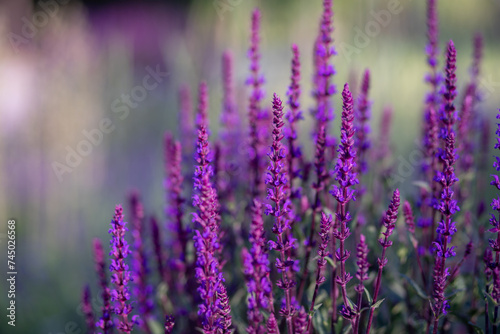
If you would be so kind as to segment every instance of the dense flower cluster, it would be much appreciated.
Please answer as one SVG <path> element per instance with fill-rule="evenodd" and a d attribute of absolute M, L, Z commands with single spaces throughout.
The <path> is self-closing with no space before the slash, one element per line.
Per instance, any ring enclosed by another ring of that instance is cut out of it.
<path fill-rule="evenodd" d="M 401 158 L 392 151 L 391 127 L 394 109 L 388 104 L 381 111 L 377 138 L 372 138 L 372 87 L 378 87 L 377 77 L 372 77 L 369 68 L 364 71 L 358 92 L 352 92 L 347 82 L 343 88 L 339 144 L 330 133 L 335 93 L 332 0 L 324 0 L 319 32 L 314 44 L 312 141 L 299 142 L 303 115 L 301 101 L 301 62 L 298 44 L 292 44 L 290 84 L 287 88 L 286 117 L 282 100 L 275 93 L 271 101 L 264 100 L 264 72 L 261 67 L 260 33 L 261 13 L 257 8 L 251 15 L 247 119 L 241 118 L 234 55 L 229 49 L 222 54 L 219 137 L 210 142 L 209 115 L 208 83 L 201 80 L 195 120 L 188 85 L 180 90 L 179 141 L 169 132 L 164 137 L 165 224 L 159 224 L 154 215 L 147 216 L 137 193 L 130 195 L 131 232 L 128 236 L 121 206 L 117 206 L 111 225 L 111 283 L 107 280 L 105 255 L 99 239 L 93 243 L 102 308 L 93 311 L 89 286 L 82 291 L 82 310 L 90 332 L 104 333 L 140 331 L 149 334 L 158 332 L 219 334 L 245 331 L 252 334 L 278 333 L 298 334 L 330 332 L 334 333 L 407 332 L 481 332 L 483 316 L 486 333 L 498 330 L 500 301 L 500 197 L 492 199 L 489 248 L 484 227 L 488 153 L 488 118 L 480 111 L 480 64 L 482 57 L 482 37 L 475 35 L 470 76 L 464 87 L 460 106 L 455 107 L 457 88 L 455 44 L 448 42 L 443 76 L 438 69 L 439 48 L 437 0 L 427 0 L 427 77 L 428 89 L 422 112 L 421 148 L 410 153 L 409 161 L 423 170 L 402 175 Z M 396 228 L 401 200 L 405 227 Z M 491 184 L 500 191 L 500 176 L 494 174 Z M 500 149 L 500 122 L 497 129 L 495 149 Z M 492 165 L 500 173 L 500 156 Z M 249 133 L 241 132 L 241 125 L 248 123 Z M 370 252 L 379 246 L 380 257 Z M 480 273 L 481 261 L 485 264 L 483 278 Z M 134 241 L 130 250 L 126 240 Z M 349 82 L 357 77 L 354 70 Z"/>
<path fill-rule="evenodd" d="M 123 210 L 120 204 L 115 207 L 115 213 L 111 223 L 112 228 L 108 231 L 112 235 L 111 242 L 111 253 L 110 251 L 111 260 L 110 269 L 113 273 L 111 277 L 111 281 L 114 285 L 114 289 L 111 290 L 111 300 L 115 302 L 114 313 L 119 317 L 117 329 L 125 333 L 130 333 L 133 328 L 133 322 L 127 317 L 132 311 L 132 307 L 129 302 L 130 297 L 130 293 L 127 286 L 131 278 L 131 273 L 128 266 L 125 262 L 125 258 L 130 254 L 129 246 L 125 238 L 125 232 L 127 231 L 126 224 L 123 220 Z"/>

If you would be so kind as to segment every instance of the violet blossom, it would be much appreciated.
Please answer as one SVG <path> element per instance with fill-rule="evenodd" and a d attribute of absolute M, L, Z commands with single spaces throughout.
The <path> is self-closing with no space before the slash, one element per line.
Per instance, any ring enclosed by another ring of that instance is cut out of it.
<path fill-rule="evenodd" d="M 111 294 L 105 269 L 106 265 L 105 264 L 104 252 L 102 244 L 100 240 L 96 238 L 94 241 L 94 258 L 96 269 L 97 274 L 99 279 L 99 284 L 101 292 L 101 296 L 103 301 L 102 314 L 99 320 L 95 325 L 96 328 L 102 329 L 103 334 L 107 334 L 112 331 L 113 323 L 111 320 L 111 311 L 112 309 L 110 304 Z"/>
<path fill-rule="evenodd" d="M 287 203 L 286 188 L 288 183 L 285 162 L 286 155 L 284 146 L 282 142 L 284 137 L 283 132 L 283 108 L 281 99 L 274 93 L 273 102 L 273 129 L 272 134 L 273 142 L 268 155 L 270 159 L 266 181 L 268 186 L 267 193 L 267 197 L 273 204 L 267 204 L 266 214 L 271 215 L 275 217 L 272 231 L 276 236 L 276 241 L 269 241 L 269 247 L 278 251 L 280 255 L 276 259 L 276 267 L 283 276 L 277 282 L 277 286 L 284 290 L 286 300 L 285 305 L 280 312 L 286 319 L 287 323 L 288 333 L 292 334 L 293 328 L 292 319 L 295 311 L 292 306 L 291 289 L 295 284 L 292 272 L 295 263 L 288 254 L 290 250 L 294 247 L 295 240 L 291 236 L 286 230 L 291 230 L 291 222 L 286 218 L 290 203 Z M 289 234 L 291 238 L 286 238 Z"/>
<path fill-rule="evenodd" d="M 350 236 L 350 230 L 347 224 L 352 219 L 347 207 L 350 200 L 355 201 L 355 190 L 351 187 L 359 183 L 356 173 L 356 151 L 354 147 L 354 139 L 355 131 L 353 121 L 354 117 L 353 100 L 352 95 L 349 90 L 349 85 L 346 83 L 342 92 L 343 104 L 341 134 L 341 142 L 338 149 L 339 155 L 334 171 L 338 185 L 334 185 L 330 192 L 337 201 L 336 220 L 334 228 L 333 236 L 339 240 L 339 247 L 335 252 L 336 261 L 340 264 L 340 274 L 335 279 L 336 283 L 340 286 L 344 305 L 348 306 L 346 285 L 352 278 L 350 274 L 346 271 L 345 262 L 349 257 L 350 253 L 345 247 L 345 240 Z"/>
<path fill-rule="evenodd" d="M 249 239 L 251 246 L 250 251 L 243 247 L 242 255 L 244 272 L 247 283 L 248 298 L 247 302 L 248 306 L 247 317 L 249 322 L 248 333 L 253 333 L 257 334 L 265 332 L 263 321 L 264 321 L 261 311 L 267 310 L 274 312 L 272 293 L 272 286 L 269 277 L 270 270 L 269 266 L 270 264 L 266 250 L 266 239 L 264 235 L 264 224 L 262 216 L 262 205 L 258 200 L 254 200 L 252 208 L 252 218 Z"/>
<path fill-rule="evenodd" d="M 111 223 L 111 228 L 108 232 L 112 235 L 111 242 L 111 250 L 109 254 L 111 257 L 110 271 L 112 272 L 111 281 L 114 285 L 114 289 L 111 292 L 111 300 L 115 302 L 114 312 L 118 317 L 118 323 L 117 328 L 124 333 L 131 333 L 135 320 L 127 318 L 133 309 L 129 301 L 130 297 L 130 293 L 127 286 L 131 278 L 131 274 L 125 260 L 130 252 L 125 236 L 127 230 L 126 225 L 127 223 L 123 221 L 123 210 L 121 205 L 117 205 L 115 209 L 115 213 Z"/>
<path fill-rule="evenodd" d="M 378 268 L 378 272 L 377 277 L 375 282 L 375 286 L 373 295 L 372 306 L 377 302 L 378 296 L 380 290 L 382 275 L 383 268 L 387 265 L 388 261 L 386 254 L 387 249 L 394 243 L 388 238 L 392 235 L 397 220 L 399 205 L 400 207 L 400 193 L 398 189 L 396 189 L 393 194 L 391 201 L 387 210 L 383 218 L 383 225 L 386 231 L 382 232 L 383 237 L 379 239 L 379 243 L 383 248 L 381 256 L 377 260 Z M 372 324 L 375 308 L 370 307 L 370 313 L 366 333 L 369 333 Z"/>

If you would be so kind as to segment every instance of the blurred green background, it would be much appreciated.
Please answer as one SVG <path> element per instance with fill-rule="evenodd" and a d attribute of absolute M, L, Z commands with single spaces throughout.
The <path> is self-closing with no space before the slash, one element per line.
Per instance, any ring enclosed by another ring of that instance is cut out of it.
<path fill-rule="evenodd" d="M 9 326 L 2 311 L 0 333 L 84 333 L 84 323 L 79 311 L 81 288 L 89 281 L 93 289 L 96 284 L 91 245 L 92 238 L 98 236 L 108 240 L 107 232 L 115 203 L 125 203 L 125 194 L 136 187 L 143 195 L 146 213 L 164 216 L 162 135 L 166 130 L 178 133 L 178 87 L 183 83 L 189 84 L 196 95 L 198 80 L 207 79 L 210 89 L 210 115 L 213 135 L 217 135 L 221 105 L 220 57 L 223 51 L 229 47 L 235 55 L 235 71 L 240 112 L 245 115 L 247 94 L 244 84 L 249 64 L 247 53 L 251 10 L 258 5 L 262 11 L 262 66 L 266 79 L 266 102 L 276 92 L 284 97 L 289 83 L 290 43 L 297 43 L 302 53 L 303 109 L 307 112 L 311 106 L 312 48 L 319 24 L 321 1 L 292 0 L 254 1 L 179 1 L 82 3 L 77 1 L 42 1 L 37 4 L 11 0 L 0 3 L 0 218 L 0 270 L 6 272 L 6 224 L 9 217 L 17 220 L 17 319 L 15 329 Z M 339 90 L 346 81 L 355 84 L 366 67 L 372 71 L 373 137 L 377 137 L 379 117 L 384 106 L 392 104 L 395 110 L 391 134 L 394 156 L 407 157 L 419 133 L 423 98 L 426 90 L 423 79 L 427 70 L 424 49 L 426 42 L 425 1 L 350 0 L 334 2 L 335 44 L 339 53 L 334 59 L 337 74 L 334 80 Z M 453 39 L 457 48 L 459 92 L 467 81 L 472 51 L 472 38 L 475 32 L 481 32 L 486 40 L 480 87 L 484 97 L 479 109 L 490 116 L 492 127 L 496 110 L 500 105 L 500 39 L 500 0 L 439 1 L 441 49 L 449 39 Z M 110 118 L 114 128 L 75 168 L 58 178 L 53 168 L 53 162 L 65 163 L 68 148 L 75 149 L 84 138 L 83 132 L 97 128 L 103 118 Z M 158 66 L 169 75 L 123 120 L 112 109 L 113 101 L 142 83 L 147 68 Z M 400 14 L 392 14 L 388 21 L 362 48 L 355 40 L 358 29 L 365 30 L 367 23 L 376 22 L 372 13 L 387 9 L 390 2 L 399 3 Z M 302 137 L 307 144 L 312 121 L 307 117 L 301 128 Z M 7 304 L 5 279 L 1 279 L 0 309 L 4 310 Z M 346 57 L 339 46 L 348 44 L 360 51 Z M 340 100 L 338 93 L 334 101 L 338 115 Z M 401 186 L 411 192 L 411 179 Z M 55 10 L 47 10 L 48 2 L 56 4 Z M 338 120 L 333 125 L 337 134 Z M 312 148 L 304 148 L 309 155 Z"/>

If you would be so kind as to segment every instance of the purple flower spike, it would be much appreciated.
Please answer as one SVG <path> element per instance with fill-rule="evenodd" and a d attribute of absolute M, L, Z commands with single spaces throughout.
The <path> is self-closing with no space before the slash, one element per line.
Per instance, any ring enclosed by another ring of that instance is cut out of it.
<path fill-rule="evenodd" d="M 102 311 L 102 315 L 98 321 L 95 326 L 98 328 L 102 329 L 103 333 L 106 334 L 110 333 L 113 326 L 113 322 L 111 320 L 111 307 L 110 303 L 111 295 L 110 290 L 108 286 L 108 282 L 105 269 L 105 263 L 104 252 L 102 244 L 99 239 L 94 239 L 94 256 L 96 267 L 96 271 L 98 275 L 101 292 L 101 296 L 103 301 Z"/>
<path fill-rule="evenodd" d="M 133 250 L 132 254 L 133 258 L 132 265 L 133 290 L 133 294 L 137 300 L 139 305 L 139 313 L 142 319 L 141 326 L 148 333 L 151 331 L 148 324 L 147 320 L 151 315 L 153 308 L 153 304 L 151 300 L 151 296 L 153 289 L 147 282 L 147 277 L 149 273 L 149 269 L 147 263 L 147 256 L 143 243 L 143 238 L 145 234 L 144 223 L 144 210 L 138 193 L 135 191 L 130 194 L 129 199 L 132 221 Z"/>
<path fill-rule="evenodd" d="M 280 334 L 277 321 L 274 315 L 274 313 L 271 313 L 268 319 L 267 324 L 267 333 L 270 334 Z"/>
<path fill-rule="evenodd" d="M 221 286 L 224 281 L 220 266 L 219 258 L 221 251 L 221 246 L 219 236 L 220 222 L 218 196 L 211 182 L 211 178 L 213 171 L 209 157 L 210 151 L 209 147 L 206 121 L 205 117 L 199 117 L 200 122 L 198 132 L 196 168 L 194 178 L 194 188 L 193 205 L 197 210 L 193 215 L 193 222 L 198 225 L 193 238 L 196 255 L 196 264 L 195 275 L 199 285 L 198 289 L 202 302 L 199 306 L 198 313 L 205 333 L 216 333 L 226 322 L 226 318 L 219 307 L 221 303 Z M 199 111 L 203 113 L 202 107 Z"/>
<path fill-rule="evenodd" d="M 293 330 L 293 325 L 292 321 L 294 310 L 291 304 L 291 288 L 296 284 L 293 278 L 292 267 L 295 262 L 287 255 L 294 246 L 290 223 L 287 218 L 289 204 L 287 203 L 286 188 L 288 183 L 286 169 L 284 160 L 286 156 L 284 147 L 282 141 L 284 137 L 283 132 L 283 108 L 281 99 L 274 93 L 273 102 L 273 129 L 272 134 L 273 142 L 268 154 L 270 161 L 266 182 L 268 186 L 267 197 L 274 205 L 267 205 L 266 214 L 274 216 L 275 220 L 272 231 L 276 236 L 278 242 L 270 242 L 270 248 L 275 249 L 281 254 L 276 260 L 276 267 L 282 274 L 282 278 L 278 280 L 277 285 L 284 290 L 286 301 L 285 305 L 280 312 L 286 318 L 287 322 L 288 333 L 291 334 Z M 289 234 L 285 229 L 290 229 Z M 291 239 L 287 238 L 288 233 Z"/>
<path fill-rule="evenodd" d="M 494 254 L 490 251 L 488 255 L 488 263 L 490 268 L 496 268 L 489 271 L 489 276 L 493 275 L 493 290 L 495 293 L 497 303 L 500 302 L 500 276 L 497 268 L 500 266 L 500 196 L 497 197 L 492 199 L 491 206 L 492 210 L 497 211 L 493 214 L 491 214 L 490 223 L 493 227 L 489 230 L 495 238 L 489 239 L 489 245 Z M 494 150 L 500 150 L 500 121 L 497 124 L 497 128 L 495 132 L 496 136 L 496 142 L 494 146 Z M 498 175 L 492 175 L 493 179 L 490 183 L 496 190 L 500 190 L 500 183 Z M 496 171 L 500 171 L 500 156 L 498 153 L 495 157 L 495 161 L 493 165 Z M 498 121 L 500 119 L 500 109 L 496 117 Z M 495 316 L 494 323 L 497 320 Z M 496 305 L 495 309 L 497 309 Z"/>
<path fill-rule="evenodd" d="M 165 188 L 167 205 L 165 211 L 165 215 L 167 218 L 167 229 L 176 236 L 172 240 L 170 258 L 170 265 L 179 269 L 178 273 L 185 276 L 186 265 L 185 261 L 187 249 L 187 240 L 188 238 L 186 229 L 183 224 L 185 200 L 183 193 L 183 186 L 184 178 L 182 174 L 182 163 L 181 159 L 182 149 L 179 141 L 175 141 L 171 135 L 167 133 L 164 140 L 165 178 L 164 182 Z M 168 280 L 169 284 L 174 284 L 172 275 L 163 273 L 168 276 Z M 183 284 L 178 280 L 176 285 L 182 292 Z"/>
<path fill-rule="evenodd" d="M 359 173 L 366 174 L 368 169 L 368 164 L 366 160 L 366 154 L 371 145 L 368 136 L 370 132 L 369 122 L 370 118 L 370 110 L 371 102 L 368 98 L 368 96 L 370 85 L 370 72 L 367 68 L 364 73 L 362 82 L 360 95 L 357 103 L 355 123 L 356 131 L 356 146 L 358 149 L 358 169 Z"/>
<path fill-rule="evenodd" d="M 131 279 L 131 274 L 125 261 L 126 258 L 130 252 L 125 236 L 127 230 L 126 224 L 123 220 L 123 210 L 121 205 L 117 205 L 115 209 L 115 213 L 111 223 L 111 228 L 108 232 L 112 235 L 111 242 L 111 253 L 110 251 L 111 260 L 110 271 L 112 272 L 111 281 L 115 287 L 111 292 L 111 298 L 115 303 L 114 313 L 118 316 L 118 324 L 117 328 L 124 333 L 131 333 L 133 326 L 133 322 L 128 317 L 132 310 L 132 306 L 127 302 L 130 298 L 130 294 L 127 287 L 128 283 Z"/>
<path fill-rule="evenodd" d="M 356 152 L 354 148 L 354 139 L 355 131 L 353 121 L 354 117 L 353 100 L 352 95 L 349 90 L 349 85 L 346 83 L 342 92 L 343 104 L 341 134 L 341 142 L 338 149 L 339 157 L 334 171 L 338 185 L 334 185 L 330 192 L 337 201 L 336 221 L 333 236 L 338 239 L 340 245 L 335 254 L 336 259 L 340 264 L 340 274 L 334 279 L 341 289 L 344 305 L 348 305 L 346 285 L 352 278 L 350 274 L 346 272 L 345 261 L 350 257 L 350 252 L 345 249 L 345 241 L 351 233 L 347 224 L 351 219 L 351 215 L 347 210 L 347 206 L 350 201 L 355 201 L 355 191 L 351 187 L 359 183 L 356 177 L 356 165 L 355 160 L 356 156 Z"/>
<path fill-rule="evenodd" d="M 314 309 L 316 298 L 319 290 L 319 286 L 327 279 L 323 275 L 323 268 L 327 265 L 326 257 L 329 256 L 328 246 L 330 238 L 330 233 L 333 222 L 333 219 L 331 215 L 327 216 L 323 211 L 322 213 L 320 229 L 319 234 L 321 238 L 321 243 L 319 247 L 318 254 L 319 257 L 317 263 L 316 280 L 315 289 L 313 295 L 309 312 L 307 327 L 307 331 L 308 333 L 311 326 Z"/>
<path fill-rule="evenodd" d="M 335 85 L 330 82 L 335 72 L 335 68 L 331 63 L 331 59 L 336 53 L 332 43 L 333 42 L 332 35 L 334 29 L 332 24 L 333 20 L 332 0 L 323 0 L 323 11 L 321 20 L 320 31 L 315 47 L 315 59 L 314 90 L 313 94 L 317 103 L 317 107 L 315 114 L 317 124 L 315 133 L 316 135 L 322 125 L 328 128 L 328 124 L 334 117 L 333 107 L 330 102 L 331 96 L 336 93 Z"/>
<path fill-rule="evenodd" d="M 170 334 L 174 331 L 173 330 L 175 324 L 175 320 L 173 316 L 167 315 L 165 318 L 165 323 L 164 325 L 165 329 L 164 333 L 166 334 Z"/>
<path fill-rule="evenodd" d="M 234 79 L 233 77 L 234 57 L 231 51 L 228 50 L 223 53 L 222 62 L 223 96 L 221 118 L 220 144 L 221 148 L 219 165 L 222 167 L 219 171 L 218 184 L 218 192 L 222 202 L 232 199 L 234 191 L 237 185 L 236 173 L 242 168 L 240 159 L 237 158 L 241 155 L 238 151 L 238 146 L 242 138 L 240 134 L 241 124 L 236 102 L 235 95 Z M 225 177 L 219 177 L 223 171 Z"/>
<path fill-rule="evenodd" d="M 206 82 L 202 81 L 199 85 L 197 113 L 197 117 L 196 126 L 199 128 L 203 123 L 207 128 L 207 132 L 208 130 L 209 123 L 208 112 L 208 87 Z"/>
<path fill-rule="evenodd" d="M 288 163 L 289 183 L 290 199 L 300 198 L 300 188 L 295 188 L 293 184 L 295 179 L 299 178 L 300 174 L 299 164 L 302 157 L 301 147 L 297 142 L 298 137 L 297 126 L 298 121 L 303 119 L 299 101 L 301 92 L 300 85 L 300 70 L 301 68 L 299 50 L 295 43 L 292 47 L 293 56 L 292 63 L 292 68 L 291 83 L 287 92 L 288 98 L 288 104 L 290 109 L 286 115 L 286 117 L 289 123 L 289 128 L 286 129 L 286 136 L 288 140 L 288 153 L 287 157 Z"/>
<path fill-rule="evenodd" d="M 396 189 L 393 194 L 391 201 L 387 210 L 383 218 L 383 225 L 386 231 L 382 232 L 383 238 L 379 239 L 379 243 L 383 248 L 381 257 L 377 259 L 378 267 L 378 274 L 375 283 L 375 289 L 374 289 L 372 305 L 374 305 L 377 301 L 378 295 L 380 290 L 382 275 L 383 268 L 387 265 L 388 261 L 386 257 L 386 250 L 392 245 L 392 241 L 389 240 L 389 238 L 392 234 L 397 220 L 399 205 L 400 207 L 400 193 L 398 189 Z M 371 307 L 370 312 L 366 333 L 370 333 L 370 329 L 372 324 L 374 312 L 375 309 Z"/>
<path fill-rule="evenodd" d="M 438 323 L 440 316 L 447 313 L 449 306 L 448 302 L 445 297 L 444 292 L 447 282 L 448 276 L 450 276 L 450 269 L 446 267 L 446 259 L 456 255 L 454 248 L 449 246 L 453 234 L 457 231 L 455 223 L 452 219 L 453 214 L 460 210 L 456 200 L 452 197 L 454 196 L 453 185 L 459 180 L 455 175 L 453 164 L 454 165 L 456 161 L 455 139 L 455 135 L 452 131 L 446 138 L 446 148 L 444 152 L 440 157 L 443 164 L 443 172 L 439 172 L 434 180 L 442 185 L 442 189 L 440 201 L 436 208 L 441 212 L 442 221 L 438 223 L 437 232 L 437 238 L 434 244 L 436 251 L 436 263 L 434 271 L 433 300 L 434 298 L 433 310 L 435 315 L 434 322 L 434 333 L 437 333 Z"/>
<path fill-rule="evenodd" d="M 446 65 L 444 70 L 445 74 L 445 83 L 443 95 L 443 103 L 441 113 L 441 125 L 440 138 L 446 139 L 450 133 L 454 132 L 453 128 L 457 117 L 454 102 L 456 95 L 456 50 L 453 41 L 450 40 L 448 44 L 446 56 Z"/>
<path fill-rule="evenodd" d="M 252 87 L 249 102 L 249 109 L 248 113 L 250 130 L 249 137 L 250 152 L 251 159 L 250 163 L 252 176 L 252 198 L 259 198 L 264 191 L 263 176 L 264 150 L 264 140 L 262 137 L 265 133 L 267 129 L 263 125 L 263 119 L 267 118 L 261 106 L 261 102 L 264 97 L 264 91 L 262 87 L 264 82 L 264 78 L 260 71 L 260 25 L 261 15 L 260 11 L 257 7 L 252 14 L 252 18 L 250 44 L 250 48 L 247 55 L 250 59 L 250 76 L 246 83 Z"/>
<path fill-rule="evenodd" d="M 269 266 L 270 264 L 266 250 L 266 239 L 264 235 L 264 227 L 262 206 L 258 200 L 254 200 L 254 204 L 252 208 L 252 221 L 250 227 L 250 232 L 249 241 L 252 246 L 249 252 L 245 247 L 242 253 L 244 272 L 246 278 L 248 294 L 249 294 L 247 315 L 249 326 L 247 330 L 248 333 L 261 333 L 265 332 L 261 310 L 268 310 L 272 312 L 274 310 L 272 296 L 272 286 L 269 277 L 270 270 Z"/>
<path fill-rule="evenodd" d="M 163 253 L 161 235 L 157 220 L 154 216 L 150 218 L 150 223 L 152 236 L 153 246 L 157 267 L 158 273 L 161 278 L 165 278 L 164 261 L 164 257 Z"/>
<path fill-rule="evenodd" d="M 87 327 L 87 333 L 90 334 L 94 333 L 95 324 L 95 320 L 92 307 L 90 289 L 88 285 L 87 284 L 84 288 L 82 296 L 82 312 L 85 316 L 85 320 Z"/>
<path fill-rule="evenodd" d="M 307 329 L 308 319 L 308 315 L 305 311 L 303 307 L 301 307 L 294 320 L 294 334 L 306 334 L 310 332 Z"/>

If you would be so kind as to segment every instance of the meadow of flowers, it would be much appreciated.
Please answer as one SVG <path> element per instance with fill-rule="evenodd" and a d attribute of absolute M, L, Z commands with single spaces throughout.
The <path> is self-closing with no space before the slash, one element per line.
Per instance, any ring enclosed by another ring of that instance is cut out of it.
<path fill-rule="evenodd" d="M 457 53 L 453 41 L 439 46 L 437 0 L 427 0 L 427 47 L 428 73 L 422 73 L 429 91 L 420 103 L 422 115 L 418 172 L 411 176 L 418 191 L 405 197 L 398 189 L 392 172 L 390 143 L 391 108 L 384 109 L 379 138 L 371 135 L 372 126 L 370 86 L 377 82 L 366 68 L 357 88 L 336 76 L 332 0 L 324 0 L 313 52 L 290 46 L 290 82 L 286 96 L 280 96 L 267 86 L 260 59 L 267 54 L 260 47 L 260 9 L 253 10 L 249 24 L 249 46 L 248 97 L 244 105 L 237 104 L 232 53 L 228 50 L 222 56 L 221 84 L 223 89 L 218 139 L 212 136 L 208 116 L 208 85 L 202 80 L 197 88 L 196 108 L 192 103 L 191 87 L 183 86 L 179 92 L 179 139 L 167 132 L 164 137 L 165 209 L 162 218 L 145 213 L 139 192 L 129 193 L 127 205 L 116 205 L 111 221 L 110 242 L 94 239 L 96 281 L 83 289 L 83 308 L 89 333 L 199 333 L 412 333 L 497 333 L 500 322 L 500 197 L 482 198 L 487 186 L 500 190 L 500 176 L 486 174 L 492 149 L 500 149 L 500 123 L 493 134 L 493 119 L 479 111 L 482 97 L 479 83 L 483 46 L 481 34 L 473 36 L 473 55 L 457 55 L 470 58 L 470 76 L 456 78 Z M 314 62 L 313 92 L 302 91 L 301 63 Z M 312 148 L 298 140 L 298 129 L 305 118 L 313 119 Z M 103 306 L 98 312 L 91 306 L 91 295 L 99 295 Z M 314 106 L 300 104 L 304 94 L 313 94 Z M 342 110 L 333 110 L 334 100 L 342 100 Z M 500 157 L 495 157 L 494 168 L 500 172 Z M 340 128 L 340 137 L 333 136 L 333 128 Z M 457 80 L 465 88 L 458 93 Z M 311 160 L 304 152 L 313 151 Z M 496 133 L 495 145 L 489 142 Z"/>

